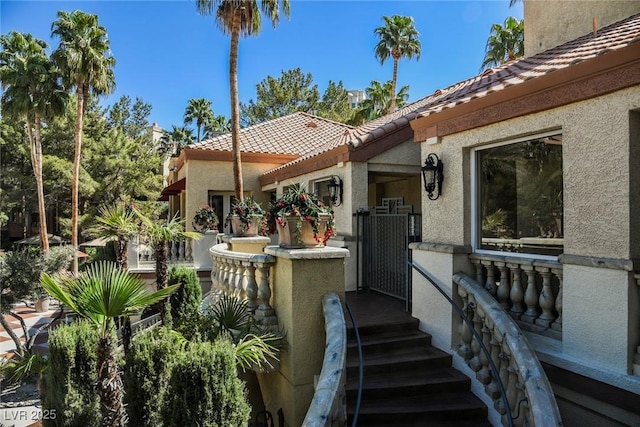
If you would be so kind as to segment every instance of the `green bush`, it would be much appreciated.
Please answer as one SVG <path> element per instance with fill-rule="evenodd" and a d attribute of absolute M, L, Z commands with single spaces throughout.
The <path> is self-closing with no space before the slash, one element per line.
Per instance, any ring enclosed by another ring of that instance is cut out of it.
<path fill-rule="evenodd" d="M 207 427 L 226 427 L 247 425 L 250 415 L 250 407 L 247 401 L 246 390 L 243 381 L 239 379 L 236 366 L 234 345 L 227 339 L 219 338 L 214 343 L 206 342 L 194 342 L 189 345 L 188 350 L 177 359 L 173 369 L 170 381 L 170 391 L 167 395 L 163 410 L 164 427 L 200 426 Z"/>
<path fill-rule="evenodd" d="M 86 427 L 99 426 L 101 422 L 98 397 L 95 386 L 97 380 L 96 371 L 96 349 L 98 336 L 93 325 L 86 321 L 76 321 L 69 325 L 63 325 L 51 331 L 48 340 L 49 346 L 48 367 L 45 377 L 45 396 L 43 404 L 44 413 L 55 414 L 55 419 L 44 419 L 44 426 Z"/>
<path fill-rule="evenodd" d="M 166 398 L 171 371 L 175 361 L 184 350 L 186 343 L 182 337 L 167 328 L 145 331 L 138 335 L 132 343 L 126 356 L 125 375 L 124 373 L 125 398 L 130 426 L 149 427 L 162 425 L 161 411 L 163 402 Z"/>
<path fill-rule="evenodd" d="M 169 272 L 168 285 L 180 284 L 180 288 L 170 296 L 171 314 L 174 328 L 190 339 L 193 337 L 199 326 L 199 307 L 201 302 L 202 296 L 201 286 L 198 278 L 196 272 L 192 269 L 184 267 L 172 267 Z"/>

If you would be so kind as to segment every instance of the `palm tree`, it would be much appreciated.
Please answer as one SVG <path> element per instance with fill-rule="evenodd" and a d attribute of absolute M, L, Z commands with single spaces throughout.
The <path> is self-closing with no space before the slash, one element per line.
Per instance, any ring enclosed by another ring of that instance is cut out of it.
<path fill-rule="evenodd" d="M 133 210 L 128 208 L 122 203 L 115 203 L 114 205 L 100 208 L 98 216 L 95 219 L 97 224 L 87 231 L 91 234 L 108 239 L 114 239 L 116 243 L 116 262 L 119 267 L 126 271 L 128 268 L 127 249 L 129 240 L 135 235 L 138 229 L 137 218 Z"/>
<path fill-rule="evenodd" d="M 159 290 L 167 287 L 168 281 L 167 267 L 168 251 L 168 242 L 180 242 L 189 239 L 197 239 L 201 238 L 201 233 L 184 231 L 184 221 L 179 220 L 177 215 L 171 219 L 166 221 L 154 221 L 136 210 L 135 212 L 142 222 L 144 227 L 143 234 L 153 248 L 156 262 L 156 288 Z"/>
<path fill-rule="evenodd" d="M 261 27 L 261 12 L 266 15 L 274 27 L 278 24 L 280 16 L 280 8 L 288 18 L 289 16 L 289 0 L 259 0 L 231 0 L 197 0 L 196 5 L 198 13 L 205 15 L 215 14 L 217 23 L 222 32 L 230 35 L 231 43 L 229 57 L 230 70 L 229 75 L 230 83 L 231 125 L 233 160 L 234 188 L 236 200 L 240 200 L 244 194 L 242 176 L 240 134 L 240 121 L 237 74 L 238 47 L 240 35 L 248 36 L 259 34 Z"/>
<path fill-rule="evenodd" d="M 504 26 L 496 23 L 492 25 L 491 32 L 486 45 L 485 52 L 485 56 L 481 66 L 481 71 L 490 68 L 498 66 L 515 59 L 524 55 L 524 20 L 518 20 L 511 16 L 505 19 Z"/>
<path fill-rule="evenodd" d="M 115 65 L 115 59 L 110 54 L 110 45 L 105 28 L 99 25 L 97 16 L 77 10 L 73 12 L 58 11 L 57 18 L 52 25 L 52 36 L 60 37 L 60 44 L 52 56 L 62 72 L 63 78 L 68 87 L 75 87 L 77 99 L 77 114 L 74 143 L 74 156 L 72 190 L 71 245 L 78 247 L 78 193 L 83 125 L 90 91 L 98 95 L 107 94 L 114 88 L 115 84 L 113 69 Z M 78 268 L 77 257 L 74 257 L 73 272 L 77 275 Z"/>
<path fill-rule="evenodd" d="M 204 98 L 200 98 L 196 99 L 189 99 L 184 116 L 184 120 L 185 124 L 192 124 L 195 120 L 197 131 L 197 142 L 201 142 L 201 129 L 209 123 L 214 120 L 214 115 L 211 107 L 212 103 Z"/>
<path fill-rule="evenodd" d="M 394 62 L 391 93 L 396 93 L 398 61 L 403 57 L 410 59 L 414 57 L 419 61 L 421 50 L 421 44 L 419 38 L 419 32 L 416 30 L 413 18 L 408 16 L 393 15 L 392 17 L 383 16 L 385 25 L 375 29 L 374 32 L 379 39 L 379 41 L 375 48 L 375 57 L 383 64 L 391 56 Z M 396 99 L 392 98 L 387 112 L 391 113 L 396 110 Z"/>
<path fill-rule="evenodd" d="M 392 96 L 392 82 L 388 81 L 382 84 L 374 79 L 368 88 L 365 89 L 367 97 L 361 104 L 354 117 L 352 124 L 359 125 L 385 115 L 389 110 L 392 101 L 394 100 Z M 399 109 L 405 105 L 409 95 L 409 86 L 403 86 L 396 95 L 395 100 L 396 105 Z"/>
<path fill-rule="evenodd" d="M 192 144 L 194 141 L 193 130 L 184 126 L 180 127 L 173 125 L 171 131 L 164 130 L 160 139 L 159 152 L 173 156 L 178 156 L 183 148 L 187 145 Z"/>
<path fill-rule="evenodd" d="M 231 121 L 227 119 L 224 115 L 218 115 L 209 123 L 205 125 L 205 129 L 204 136 L 205 139 L 211 138 L 230 131 L 231 129 Z"/>
<path fill-rule="evenodd" d="M 123 403 L 123 384 L 116 358 L 116 349 L 112 338 L 115 327 L 114 319 L 139 313 L 143 309 L 164 299 L 177 289 L 177 285 L 159 290 L 152 293 L 147 293 L 145 284 L 142 279 L 119 268 L 113 263 L 101 262 L 90 265 L 86 271 L 76 276 L 59 276 L 53 277 L 45 273 L 41 276 L 41 284 L 48 293 L 80 316 L 86 318 L 98 328 L 97 361 L 96 365 L 98 380 L 97 386 L 104 426 L 115 427 L 127 426 L 127 417 Z"/>
<path fill-rule="evenodd" d="M 0 55 L 0 78 L 4 92 L 1 99 L 2 109 L 5 114 L 25 120 L 31 155 L 31 161 L 36 183 L 39 219 L 39 232 L 42 251 L 46 253 L 49 249 L 43 186 L 42 163 L 41 123 L 43 118 L 50 118 L 63 112 L 66 98 L 54 65 L 44 51 L 47 45 L 44 41 L 35 38 L 30 34 L 25 34 L 14 31 L 9 34 L 0 37 L 0 44 L 2 48 Z"/>

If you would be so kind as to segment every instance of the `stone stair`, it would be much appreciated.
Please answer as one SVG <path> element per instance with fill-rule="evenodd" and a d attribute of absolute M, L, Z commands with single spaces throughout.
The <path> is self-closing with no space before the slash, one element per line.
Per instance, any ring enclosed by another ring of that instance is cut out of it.
<path fill-rule="evenodd" d="M 487 419 L 487 408 L 470 390 L 470 379 L 453 368 L 450 355 L 431 346 L 431 336 L 418 330 L 418 320 L 407 315 L 403 318 L 377 323 L 369 322 L 359 328 L 363 348 L 364 376 L 362 402 L 357 426 L 491 426 Z M 348 336 L 346 395 L 347 399 L 348 425 L 351 426 L 357 398 L 358 382 L 358 354 L 354 331 L 351 322 L 347 320 Z"/>

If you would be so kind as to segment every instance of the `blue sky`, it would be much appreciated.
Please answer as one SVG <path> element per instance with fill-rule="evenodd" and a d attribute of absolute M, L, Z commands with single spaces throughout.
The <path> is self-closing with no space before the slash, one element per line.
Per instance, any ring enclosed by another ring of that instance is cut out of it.
<path fill-rule="evenodd" d="M 509 15 L 522 19 L 522 2 L 510 9 L 509 0 L 477 1 L 331 1 L 291 0 L 290 20 L 283 19 L 275 30 L 265 21 L 260 36 L 240 39 L 238 68 L 240 100 L 246 102 L 255 96 L 255 85 L 268 75 L 279 76 L 281 71 L 297 67 L 311 73 L 322 92 L 329 80 L 342 81 L 347 89 L 365 89 L 372 80 L 386 81 L 392 78 L 392 60 L 381 66 L 372 54 L 376 41 L 373 30 L 382 24 L 382 16 L 397 14 L 413 16 L 420 35 L 422 53 L 419 61 L 402 60 L 399 65 L 399 85 L 410 85 L 410 101 L 421 98 L 437 90 L 477 74 L 484 55 L 485 44 L 492 24 L 503 21 Z M 112 104 L 122 95 L 140 97 L 153 105 L 151 120 L 164 128 L 181 124 L 187 102 L 191 98 L 203 97 L 212 101 L 215 114 L 230 115 L 228 72 L 229 38 L 220 32 L 212 17 L 203 17 L 196 12 L 194 0 L 166 1 L 2 1 L 0 5 L 0 32 L 4 34 L 14 30 L 31 33 L 55 47 L 57 41 L 50 38 L 50 28 L 58 10 L 80 10 L 97 14 L 100 22 L 108 31 L 112 52 L 117 62 L 115 72 L 117 88 L 102 104 Z"/>

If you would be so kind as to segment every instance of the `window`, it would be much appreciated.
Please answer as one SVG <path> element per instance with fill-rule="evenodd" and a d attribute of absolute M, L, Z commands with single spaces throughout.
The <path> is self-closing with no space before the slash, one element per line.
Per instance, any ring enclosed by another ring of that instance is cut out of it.
<path fill-rule="evenodd" d="M 494 250 L 556 256 L 563 252 L 563 187 L 562 164 L 562 134 L 553 134 L 527 140 L 483 149 L 476 151 L 477 213 L 477 249 Z"/>

